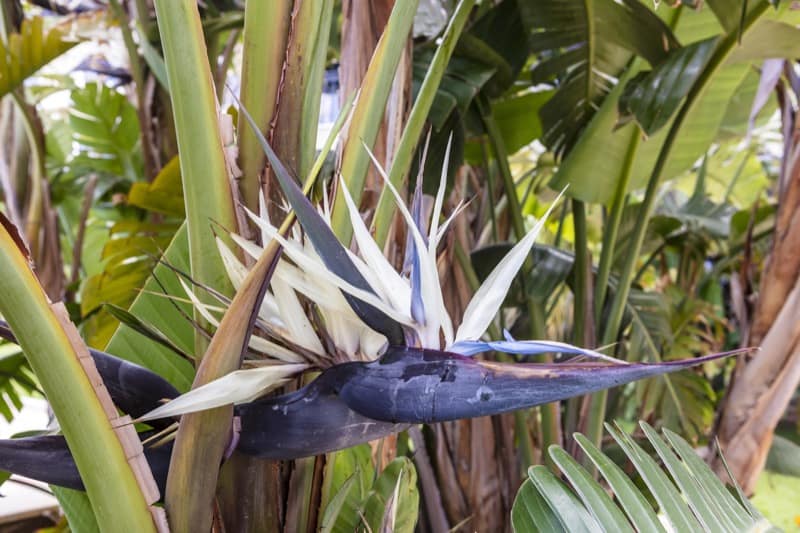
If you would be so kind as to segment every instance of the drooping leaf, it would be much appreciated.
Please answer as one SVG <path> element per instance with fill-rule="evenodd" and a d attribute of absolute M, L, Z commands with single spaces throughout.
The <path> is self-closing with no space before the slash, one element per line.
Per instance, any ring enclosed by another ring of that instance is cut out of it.
<path fill-rule="evenodd" d="M 619 100 L 619 108 L 622 122 L 634 118 L 645 134 L 649 136 L 667 124 L 699 77 L 715 49 L 717 42 L 715 37 L 673 50 L 653 71 L 641 72 L 628 82 Z"/>
<path fill-rule="evenodd" d="M 0 98 L 21 85 L 25 79 L 33 74 L 45 65 L 77 44 L 75 40 L 66 38 L 60 28 L 55 27 L 46 32 L 44 28 L 44 19 L 40 17 L 24 18 L 19 33 L 10 33 L 7 45 L 0 41 Z"/>
<path fill-rule="evenodd" d="M 184 216 L 184 208 L 183 191 L 180 170 L 179 157 L 175 155 L 161 170 L 151 183 L 137 182 L 132 185 L 128 194 L 128 203 L 147 210 L 173 216 Z"/>
<path fill-rule="evenodd" d="M 531 72 L 534 84 L 556 79 L 557 90 L 553 97 L 540 111 L 544 130 L 544 143 L 557 154 L 563 154 L 573 146 L 583 128 L 592 117 L 597 106 L 613 87 L 613 82 L 635 54 L 643 57 L 654 65 L 660 62 L 667 52 L 677 47 L 677 41 L 670 30 L 657 15 L 640 2 L 632 0 L 617 2 L 610 0 L 595 1 L 590 4 L 550 0 L 535 3 L 521 2 L 520 6 L 534 52 L 539 54 L 540 60 Z"/>

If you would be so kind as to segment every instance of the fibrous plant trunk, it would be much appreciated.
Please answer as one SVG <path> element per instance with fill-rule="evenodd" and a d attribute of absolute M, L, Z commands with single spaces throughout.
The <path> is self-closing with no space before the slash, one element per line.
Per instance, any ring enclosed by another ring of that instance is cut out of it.
<path fill-rule="evenodd" d="M 735 477 L 748 493 L 752 491 L 765 464 L 776 427 L 800 383 L 800 304 L 800 228 L 800 136 L 798 132 L 799 123 L 795 114 L 787 133 L 791 138 L 785 144 L 783 175 L 779 181 L 779 205 L 776 218 L 772 248 L 761 276 L 761 281 L 748 341 L 750 346 L 759 346 L 762 350 L 748 357 L 742 356 L 720 418 L 719 437 L 725 457 Z"/>

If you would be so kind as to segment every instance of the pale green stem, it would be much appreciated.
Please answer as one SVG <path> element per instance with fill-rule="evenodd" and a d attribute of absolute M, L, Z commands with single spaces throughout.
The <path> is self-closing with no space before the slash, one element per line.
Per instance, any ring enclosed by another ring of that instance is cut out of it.
<path fill-rule="evenodd" d="M 446 29 L 441 43 L 437 49 L 422 83 L 404 129 L 389 172 L 389 181 L 395 188 L 400 189 L 402 181 L 410 169 L 414 152 L 418 143 L 435 96 L 446 68 L 456 44 L 476 0 L 461 0 L 453 14 Z M 375 230 L 375 239 L 380 249 L 384 248 L 395 210 L 395 204 L 388 190 L 384 187 L 381 193 L 373 220 L 373 226 Z"/>

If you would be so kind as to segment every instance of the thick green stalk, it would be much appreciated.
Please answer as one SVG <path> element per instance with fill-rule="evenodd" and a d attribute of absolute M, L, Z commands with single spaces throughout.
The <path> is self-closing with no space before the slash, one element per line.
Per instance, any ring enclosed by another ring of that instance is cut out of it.
<path fill-rule="evenodd" d="M 714 54 L 693 86 L 676 116 L 670 128 L 660 151 L 649 180 L 643 201 L 640 207 L 631 245 L 629 246 L 619 283 L 604 330 L 602 345 L 612 344 L 617 339 L 638 258 L 654 206 L 663 171 L 670 156 L 672 148 L 681 131 L 685 119 L 689 116 L 716 73 L 737 45 L 739 37 L 738 32 L 730 32 L 719 44 Z M 593 395 L 585 436 L 599 446 L 602 433 L 607 401 L 607 391 Z M 760 1 L 746 16 L 741 27 L 741 33 L 745 34 L 769 7 L 768 1 Z"/>
<path fill-rule="evenodd" d="M 287 167 L 298 177 L 307 176 L 316 153 L 316 141 L 320 101 L 334 0 L 305 0 L 296 3 L 292 12 L 288 39 L 285 50 L 286 60 L 281 77 L 276 114 L 272 126 L 271 143 L 275 151 Z M 280 188 L 271 184 L 270 188 L 276 193 Z M 279 196 L 272 196 L 273 201 Z"/>
<path fill-rule="evenodd" d="M 218 105 L 196 2 L 192 0 L 156 0 L 155 5 L 169 82 L 180 158 L 189 242 L 191 273 L 195 281 L 229 294 L 233 292 L 217 250 L 212 224 L 217 224 L 228 230 L 237 230 L 229 175 L 218 118 Z"/>
<path fill-rule="evenodd" d="M 156 0 L 155 5 L 169 83 L 180 158 L 188 235 L 191 273 L 196 282 L 230 295 L 233 291 L 217 249 L 211 223 L 216 223 L 230 231 L 237 230 L 229 173 L 218 118 L 218 106 L 197 4 L 194 0 Z M 229 435 L 232 415 L 232 406 L 184 416 L 178 431 L 169 471 L 165 501 L 172 530 L 176 532 L 207 531 L 210 527 L 212 504 L 216 488 L 219 464 Z M 206 340 L 199 334 L 195 337 L 196 354 L 205 353 L 193 385 L 199 386 L 237 368 L 240 363 L 241 350 L 226 349 L 218 331 L 206 352 Z M 234 337 L 226 341 L 235 344 L 238 339 Z M 221 236 L 227 239 L 226 231 L 220 231 Z"/>
<path fill-rule="evenodd" d="M 263 135 L 268 138 L 270 125 L 275 110 L 285 56 L 286 39 L 288 34 L 292 3 L 285 1 L 248 1 L 245 6 L 242 67 L 240 99 L 243 105 L 255 119 Z M 250 210 L 257 210 L 261 185 L 261 176 L 266 163 L 266 158 L 254 133 L 241 115 L 238 121 L 239 166 L 243 173 L 239 181 L 239 189 L 245 204 Z"/>
<path fill-rule="evenodd" d="M 448 63 L 474 4 L 476 0 L 461 0 L 454 12 L 446 29 L 441 43 L 436 51 L 421 85 L 395 153 L 389 175 L 389 180 L 395 188 L 400 189 L 403 179 L 410 169 L 414 152 L 418 143 L 435 96 Z M 381 249 L 384 247 L 394 214 L 395 204 L 388 190 L 384 187 L 381 193 L 373 222 L 375 233 L 375 239 Z"/>
<path fill-rule="evenodd" d="M 144 495 L 119 437 L 139 441 L 131 427 L 114 431 L 109 416 L 116 416 L 109 394 L 101 387 L 90 356 L 73 325 L 69 322 L 63 306 L 52 306 L 15 241 L 5 227 L 0 227 L 0 308 L 0 312 L 8 321 L 41 385 L 58 420 L 86 489 L 100 527 L 105 531 L 147 532 L 156 530 L 149 506 L 157 497 L 157 492 Z M 149 470 L 143 472 L 153 484 Z"/>
<path fill-rule="evenodd" d="M 585 346 L 587 341 L 587 333 L 591 330 L 590 315 L 592 311 L 589 307 L 590 279 L 589 280 L 590 266 L 587 233 L 586 210 L 583 201 L 572 199 L 573 220 L 575 236 L 574 285 L 573 327 L 573 342 L 579 346 Z"/>
<path fill-rule="evenodd" d="M 632 173 L 633 164 L 640 141 L 640 132 L 634 129 L 622 171 L 622 175 L 618 181 L 612 202 L 609 217 L 604 227 L 602 245 L 595 288 L 594 305 L 595 324 L 599 327 L 601 323 L 602 311 L 607 293 L 607 289 L 613 260 L 617 237 L 624 210 L 627 203 L 627 193 Z"/>
<path fill-rule="evenodd" d="M 110 0 L 109 5 L 115 18 L 119 20 L 120 30 L 129 60 L 129 69 L 134 82 L 136 98 L 136 109 L 140 124 L 141 149 L 142 153 L 146 179 L 153 179 L 158 171 L 153 160 L 151 149 L 150 127 L 147 121 L 145 89 L 145 82 L 142 65 L 137 46 L 134 40 L 130 26 L 130 21 L 119 0 Z"/>
<path fill-rule="evenodd" d="M 412 26 L 419 0 L 396 1 L 390 17 L 374 52 L 363 80 L 346 139 L 342 151 L 341 174 L 354 200 L 359 204 L 371 159 L 363 144 L 371 147 L 374 143 L 384 116 L 385 108 L 395 74 Z M 352 236 L 352 229 L 342 190 L 337 190 L 332 213 L 332 229 L 343 243 L 349 243 Z"/>

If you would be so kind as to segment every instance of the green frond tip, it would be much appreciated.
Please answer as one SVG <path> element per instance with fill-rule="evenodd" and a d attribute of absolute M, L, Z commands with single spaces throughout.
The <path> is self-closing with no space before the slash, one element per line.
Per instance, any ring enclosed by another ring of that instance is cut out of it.
<path fill-rule="evenodd" d="M 45 65 L 77 44 L 77 40 L 66 38 L 59 27 L 55 27 L 46 32 L 41 16 L 23 20 L 19 33 L 13 33 L 9 35 L 7 45 L 0 40 L 0 97 L 4 96 L 21 85 L 24 80 L 36 72 Z"/>
<path fill-rule="evenodd" d="M 644 483 L 637 483 L 619 466 L 581 434 L 575 434 L 575 440 L 602 477 L 603 486 L 582 466 L 559 446 L 551 446 L 548 453 L 562 475 L 557 476 L 543 466 L 530 467 L 525 481 L 516 496 L 511 515 L 513 529 L 518 532 L 539 531 L 714 531 L 718 533 L 773 530 L 772 526 L 736 491 L 730 491 L 684 439 L 666 429 L 662 436 L 645 422 L 640 422 L 652 454 L 648 452 L 629 435 L 608 424 L 606 428 L 636 470 L 635 478 L 640 478 Z"/>

